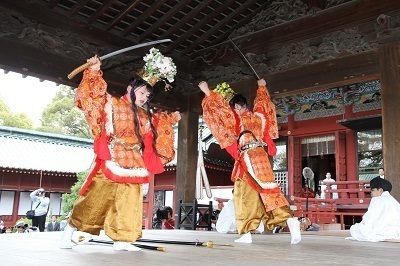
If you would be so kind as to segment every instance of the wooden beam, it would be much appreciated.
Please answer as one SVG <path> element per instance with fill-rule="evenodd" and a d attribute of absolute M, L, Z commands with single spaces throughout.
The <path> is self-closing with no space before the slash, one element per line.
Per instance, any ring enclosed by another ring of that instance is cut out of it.
<path fill-rule="evenodd" d="M 396 0 L 383 0 L 379 1 L 371 0 L 355 0 L 324 10 L 320 11 L 313 15 L 307 16 L 253 33 L 240 37 L 242 38 L 241 47 L 243 53 L 262 53 L 276 49 L 283 45 L 295 41 L 299 41 L 343 29 L 359 25 L 363 23 L 375 21 L 380 14 L 391 14 L 400 12 L 400 1 Z M 211 63 L 216 65 L 227 64 L 237 58 L 236 52 L 232 49 L 226 51 L 225 55 L 216 59 Z M 230 45 L 228 40 L 219 44 L 192 54 L 190 58 L 194 59 L 213 50 L 219 49 L 220 47 Z"/>
<path fill-rule="evenodd" d="M 264 77 L 267 82 L 267 86 L 272 98 L 277 97 L 284 97 L 290 95 L 325 89 L 344 85 L 367 81 L 379 78 L 379 58 L 377 49 L 369 52 L 360 53 L 322 62 L 304 66 L 269 75 L 265 73 L 259 73 L 261 77 Z M 242 94 L 251 101 L 254 99 L 257 86 L 255 79 L 253 77 L 237 82 L 233 82 L 227 81 L 236 92 Z M 189 107 L 192 112 L 201 113 L 201 102 L 204 96 L 201 92 L 195 92 L 191 94 L 191 106 Z M 198 80 L 193 83 L 197 85 Z"/>
<path fill-rule="evenodd" d="M 157 11 L 159 7 L 163 5 L 166 0 L 157 0 L 159 1 L 154 1 L 153 4 L 138 17 L 136 18 L 134 22 L 129 25 L 130 26 L 126 28 L 122 34 L 123 37 L 125 37 L 138 27 L 141 24 L 149 17 L 155 12 Z"/>
<path fill-rule="evenodd" d="M 60 1 L 61 0 L 50 0 L 48 4 L 47 3 L 48 8 L 52 9 L 56 6 L 57 6 Z"/>
<path fill-rule="evenodd" d="M 82 1 L 77 1 L 74 6 L 70 11 L 69 13 L 69 17 L 72 17 L 78 13 L 89 1 L 90 0 L 80 0 Z"/>
<path fill-rule="evenodd" d="M 221 12 L 227 8 L 225 7 L 231 4 L 231 3 L 235 1 L 236 0 L 226 0 L 223 5 L 219 5 L 211 14 L 209 14 L 202 19 L 193 27 L 180 36 L 178 40 L 175 41 L 168 46 L 166 51 L 168 52 L 179 46 L 181 43 L 185 42 L 196 33 L 199 32 L 199 28 L 200 29 L 209 22 L 213 20 L 216 16 L 220 15 L 220 11 Z M 210 30 L 208 31 L 212 31 L 214 30 Z"/>
<path fill-rule="evenodd" d="M 108 31 L 116 26 L 115 25 L 119 23 L 125 16 L 141 2 L 140 0 L 132 0 L 127 4 L 125 9 L 117 16 L 116 16 L 106 28 L 107 32 Z"/>
<path fill-rule="evenodd" d="M 162 34 L 161 39 L 166 38 L 170 36 L 179 29 L 183 27 L 187 22 L 187 21 L 191 19 L 195 16 L 211 3 L 214 0 L 206 0 L 204 1 L 203 1 L 193 9 L 187 14 L 177 23 L 167 31 L 166 32 Z"/>
<path fill-rule="evenodd" d="M 11 12 L 19 14 L 30 20 L 37 22 L 40 25 L 44 25 L 50 28 L 55 28 L 66 33 L 74 34 L 78 36 L 82 36 L 82 40 L 93 42 L 92 44 L 106 47 L 115 50 L 132 45 L 132 41 L 110 33 L 78 21 L 72 20 L 65 14 L 65 17 L 43 6 L 27 1 L 1 0 L 0 5 L 5 10 L 9 9 Z M 131 54 L 135 54 L 135 51 L 131 51 Z"/>
<path fill-rule="evenodd" d="M 148 30 L 147 30 L 139 37 L 138 42 L 141 42 L 146 39 L 149 35 L 153 34 L 154 31 L 158 29 L 163 25 L 167 23 L 170 19 L 186 5 L 192 0 L 180 0 L 182 1 L 178 1 L 178 3 L 166 13 L 154 24 L 151 26 L 153 27 Z"/>
<path fill-rule="evenodd" d="M 53 54 L 49 51 L 47 51 L 26 45 L 19 41 L 13 41 L 2 38 L 0 42 L 0 51 L 8 51 L 2 53 L 0 64 L 0 68 L 11 71 L 51 81 L 73 87 L 77 87 L 82 77 L 82 73 L 78 74 L 71 81 L 66 77 L 70 72 L 82 63 L 70 58 L 67 58 L 60 55 Z M 167 93 L 163 88 L 161 81 L 156 87 L 157 93 L 152 101 L 161 109 L 170 110 L 186 110 L 186 97 L 179 92 Z M 108 84 L 108 91 L 113 94 L 118 95 L 125 93 L 127 84 L 126 84 L 130 77 L 113 71 L 109 69 L 103 69 L 104 78 Z"/>
<path fill-rule="evenodd" d="M 217 46 L 218 46 L 222 43 L 225 43 L 230 35 L 233 34 L 229 31 L 226 32 L 220 35 L 220 37 L 219 37 L 213 41 L 213 48 L 215 44 Z M 245 25 L 250 22 L 253 18 L 253 16 L 247 16 L 246 18 L 235 24 L 234 29 L 237 29 Z M 255 9 L 253 13 L 256 14 L 262 11 L 263 10 L 273 2 L 273 0 L 267 0 L 269 1 L 265 1 L 261 6 L 256 9 Z M 193 54 L 199 54 L 199 52 L 207 50 L 209 48 L 206 48 L 196 52 Z M 235 12 L 236 14 L 236 9 Z"/>
<path fill-rule="evenodd" d="M 313 90 L 339 86 L 379 78 L 379 58 L 377 49 L 369 52 L 360 53 L 322 62 L 304 66 L 273 74 L 268 76 L 266 79 L 269 91 L 273 97 L 277 94 L 280 98 L 289 94 L 300 93 Z M 261 76 L 267 76 L 264 72 Z"/>
<path fill-rule="evenodd" d="M 105 3 L 103 3 L 99 10 L 96 11 L 95 14 L 90 17 L 88 21 L 88 24 L 92 24 L 102 15 L 103 15 L 106 10 L 117 1 L 115 0 L 109 0 Z"/>
<path fill-rule="evenodd" d="M 241 5 L 240 7 L 236 9 L 228 16 L 227 16 L 223 19 L 215 26 L 206 32 L 199 38 L 190 45 L 184 50 L 183 54 L 187 54 L 200 44 L 209 39 L 209 37 L 213 35 L 217 32 L 218 32 L 220 28 L 225 26 L 230 21 L 240 13 L 242 12 L 250 6 L 253 5 L 256 0 L 251 1 L 247 0 L 245 4 Z M 240 22 L 242 23 L 246 22 L 250 20 L 250 16 L 247 18 Z M 235 28 L 239 28 L 239 23 L 235 24 Z M 227 33 L 222 34 L 225 36 Z M 267 5 L 265 4 L 265 2 L 263 6 Z M 216 13 L 219 11 L 215 12 Z"/>

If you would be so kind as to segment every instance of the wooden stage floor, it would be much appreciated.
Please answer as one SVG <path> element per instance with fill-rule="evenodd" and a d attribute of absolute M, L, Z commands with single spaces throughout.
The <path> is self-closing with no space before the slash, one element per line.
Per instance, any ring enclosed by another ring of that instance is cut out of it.
<path fill-rule="evenodd" d="M 76 266 L 101 265 L 113 266 L 118 265 L 211 265 L 239 265 L 244 266 L 261 265 L 396 265 L 400 260 L 400 243 L 384 242 L 374 243 L 345 240 L 345 237 L 349 236 L 349 231 L 329 231 L 305 232 L 302 236 L 302 242 L 297 245 L 290 245 L 290 234 L 286 233 L 276 234 L 262 234 L 253 235 L 253 244 L 237 244 L 233 241 L 239 236 L 235 234 L 220 234 L 214 231 L 166 230 L 143 230 L 143 238 L 186 241 L 197 241 L 206 242 L 211 241 L 215 244 L 231 244 L 235 246 L 216 246 L 212 248 L 180 245 L 143 243 L 144 244 L 167 247 L 165 252 L 160 251 L 144 250 L 137 252 L 114 251 L 112 246 L 100 244 L 87 244 L 75 246 L 70 250 L 60 250 L 58 246 L 62 232 L 52 232 L 21 234 L 0 234 L 0 264 L 9 266 L 18 265 L 42 265 L 72 265 Z M 74 232 L 74 239 L 84 234 L 80 232 Z M 98 239 L 102 238 L 94 236 Z"/>

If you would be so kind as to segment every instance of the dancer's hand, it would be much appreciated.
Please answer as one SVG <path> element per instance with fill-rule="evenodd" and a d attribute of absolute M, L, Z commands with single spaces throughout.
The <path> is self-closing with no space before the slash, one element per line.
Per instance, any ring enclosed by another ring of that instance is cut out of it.
<path fill-rule="evenodd" d="M 200 89 L 204 92 L 206 96 L 209 96 L 210 94 L 210 90 L 206 81 L 201 81 L 198 85 Z"/>
<path fill-rule="evenodd" d="M 178 121 L 181 119 L 181 116 L 179 111 L 175 111 L 174 113 Z"/>
<path fill-rule="evenodd" d="M 266 81 L 263 79 L 261 79 L 257 81 L 259 87 L 260 86 L 266 86 Z"/>
<path fill-rule="evenodd" d="M 95 56 L 87 60 L 87 62 L 91 63 L 90 69 L 93 70 L 100 70 L 101 62 L 99 57 L 97 56 Z"/>

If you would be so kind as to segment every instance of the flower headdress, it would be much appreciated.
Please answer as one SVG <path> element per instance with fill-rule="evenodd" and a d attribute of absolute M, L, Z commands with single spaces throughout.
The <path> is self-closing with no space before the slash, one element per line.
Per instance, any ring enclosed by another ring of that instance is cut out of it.
<path fill-rule="evenodd" d="M 218 93 L 229 102 L 236 94 L 234 90 L 232 89 L 228 83 L 224 82 L 219 84 L 218 84 L 213 91 L 217 93 Z"/>
<path fill-rule="evenodd" d="M 172 83 L 177 72 L 176 66 L 173 61 L 172 58 L 164 56 L 159 50 L 155 48 L 151 48 L 148 54 L 143 57 L 145 64 L 142 70 L 137 74 L 145 80 L 153 87 L 159 80 L 163 80 L 166 84 L 166 89 L 171 86 L 166 82 Z"/>

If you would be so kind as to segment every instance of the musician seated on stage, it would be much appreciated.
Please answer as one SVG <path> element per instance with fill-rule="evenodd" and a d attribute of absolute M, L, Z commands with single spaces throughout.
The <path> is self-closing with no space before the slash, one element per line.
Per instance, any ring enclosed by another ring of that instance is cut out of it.
<path fill-rule="evenodd" d="M 171 207 L 167 206 L 162 210 L 158 210 L 157 213 L 157 219 L 161 221 L 162 223 L 162 229 L 175 229 L 175 221 L 173 218 L 173 210 Z"/>

